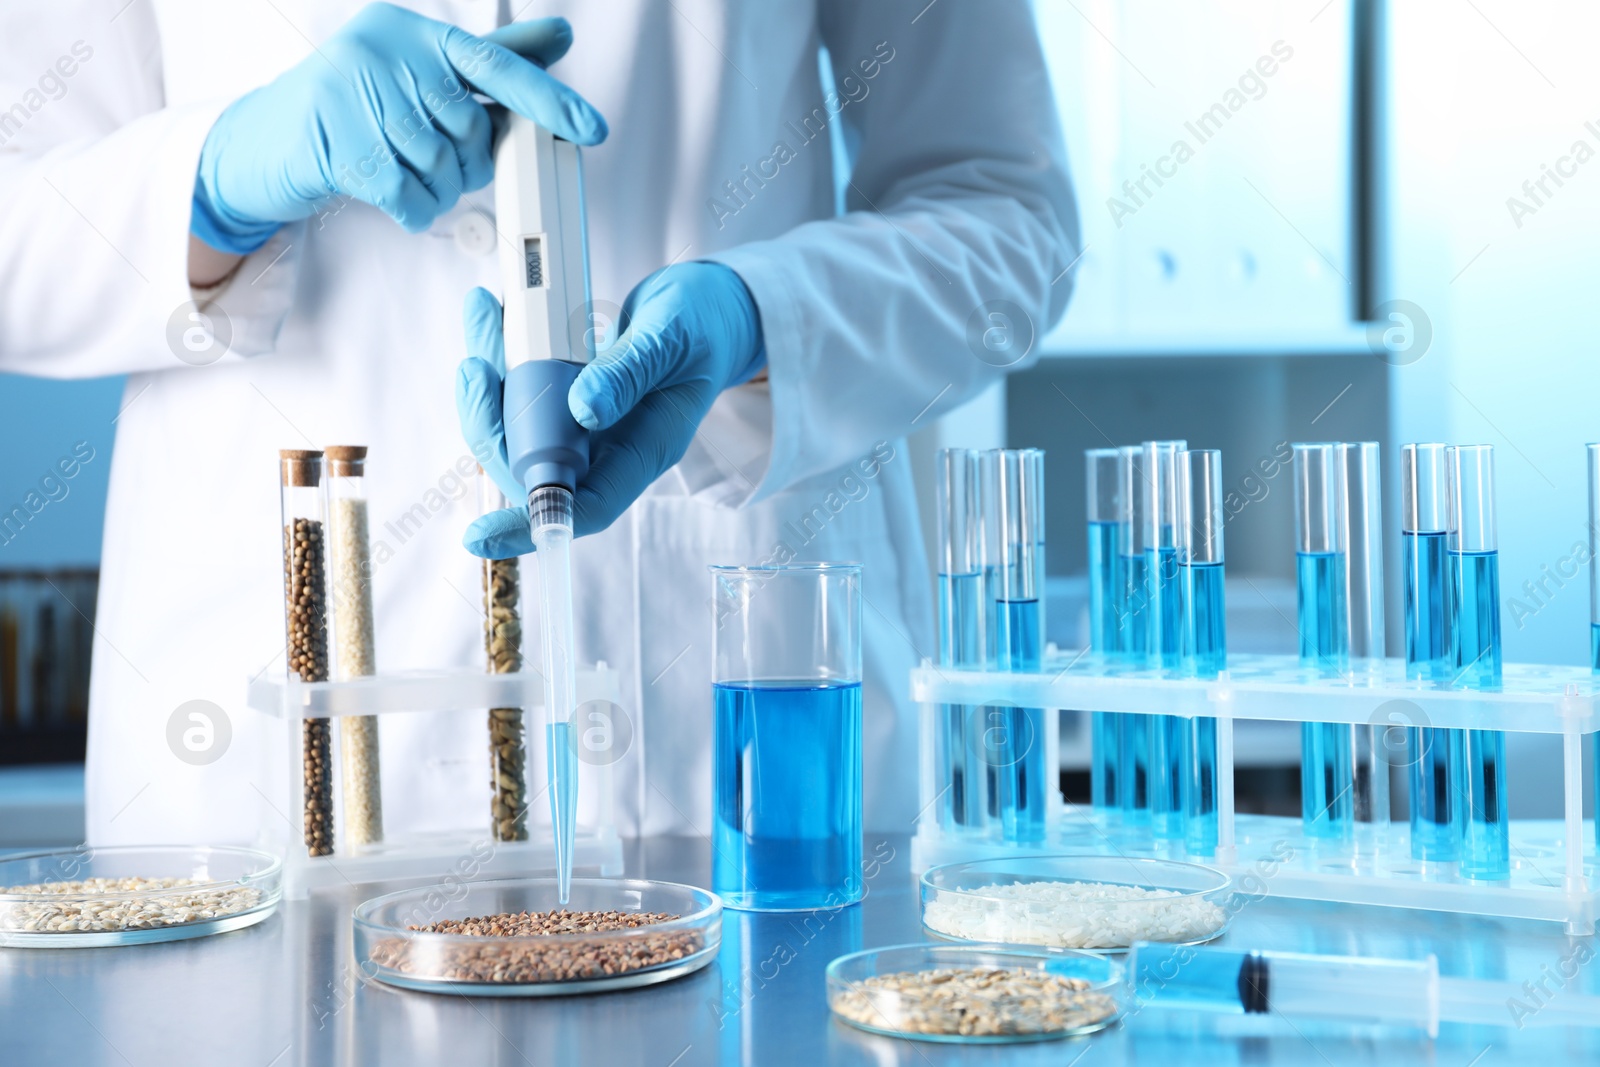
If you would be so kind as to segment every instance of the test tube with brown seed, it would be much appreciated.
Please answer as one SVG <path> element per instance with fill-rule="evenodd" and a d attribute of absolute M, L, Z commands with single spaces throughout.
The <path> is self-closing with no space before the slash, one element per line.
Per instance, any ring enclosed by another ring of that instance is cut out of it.
<path fill-rule="evenodd" d="M 280 450 L 281 514 L 284 533 L 284 552 L 287 644 L 286 655 L 288 675 L 307 682 L 327 681 L 329 676 L 328 635 L 326 596 L 326 543 L 325 502 L 322 490 L 323 452 L 310 450 Z M 328 719 L 302 719 L 303 837 L 310 856 L 330 855 L 334 850 L 332 795 L 331 734 Z"/>
<path fill-rule="evenodd" d="M 523 711 L 518 707 L 501 707 L 489 709 L 491 804 L 491 831 L 496 841 L 527 841 L 527 754 Z M 513 673 L 522 670 L 519 561 L 515 557 L 505 560 L 482 560 L 482 580 L 484 595 L 484 635 L 487 669 L 490 673 Z M 490 478 L 479 469 L 479 501 L 484 513 L 506 507 L 508 503 Z"/>
<path fill-rule="evenodd" d="M 341 681 L 375 674 L 375 647 L 368 503 L 365 478 L 366 446 L 330 446 L 325 449 L 325 479 L 328 514 L 329 587 L 332 606 L 332 633 L 334 678 Z M 347 844 L 360 846 L 381 842 L 383 836 L 377 716 L 344 716 L 339 719 L 343 834 Z"/>

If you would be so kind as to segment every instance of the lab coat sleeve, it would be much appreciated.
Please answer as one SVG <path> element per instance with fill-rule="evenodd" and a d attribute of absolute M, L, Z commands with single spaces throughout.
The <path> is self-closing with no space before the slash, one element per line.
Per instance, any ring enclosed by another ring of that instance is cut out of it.
<path fill-rule="evenodd" d="M 262 276 L 263 267 L 293 244 L 293 227 L 246 260 L 231 282 L 209 293 L 191 293 L 187 270 L 189 220 L 197 159 L 205 138 L 226 100 L 167 109 L 163 104 L 161 43 L 151 3 L 53 0 L 47 4 L 11 5 L 0 24 L 0 370 L 49 377 L 80 377 L 175 368 L 214 360 L 216 353 L 192 331 L 226 319 L 227 359 L 268 350 L 287 311 L 293 272 L 292 252 Z"/>
<path fill-rule="evenodd" d="M 755 299 L 763 325 L 772 395 L 772 437 L 767 467 L 752 501 L 857 459 L 879 441 L 904 436 L 1037 358 L 1037 340 L 1065 311 L 1078 242 L 1076 211 L 1054 99 L 1030 7 L 1026 0 L 821 0 L 820 31 L 832 64 L 838 99 L 824 102 L 855 150 L 843 215 L 709 256 L 739 272 Z M 1030 331 L 1035 343 L 1025 357 L 1014 343 Z"/>

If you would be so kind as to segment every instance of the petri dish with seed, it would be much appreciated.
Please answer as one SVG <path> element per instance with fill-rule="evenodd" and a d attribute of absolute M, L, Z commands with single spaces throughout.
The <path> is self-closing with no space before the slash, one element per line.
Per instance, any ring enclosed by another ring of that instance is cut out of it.
<path fill-rule="evenodd" d="M 900 1038 L 946 1043 L 997 1044 L 1047 1040 L 1089 1034 L 1108 1027 L 1120 1018 L 1129 993 L 1123 964 L 1112 958 L 1087 952 L 1020 949 L 998 945 L 907 944 L 854 953 L 832 960 L 825 973 L 829 1008 L 841 1022 L 869 1032 Z"/>
<path fill-rule="evenodd" d="M 219 846 L 126 846 L 21 853 L 0 858 L 0 947 L 79 948 L 139 944 L 193 938 L 240 929 L 263 921 L 275 910 L 281 895 L 281 863 L 276 856 L 251 849 Z"/>
<path fill-rule="evenodd" d="M 405 890 L 368 900 L 355 910 L 353 928 L 355 952 L 365 976 L 402 989 L 484 996 L 564 995 L 631 988 L 670 980 L 700 969 L 714 959 L 720 942 L 721 900 L 714 894 L 694 887 L 661 881 L 617 879 L 572 879 L 569 902 L 560 906 L 554 878 L 449 883 Z"/>

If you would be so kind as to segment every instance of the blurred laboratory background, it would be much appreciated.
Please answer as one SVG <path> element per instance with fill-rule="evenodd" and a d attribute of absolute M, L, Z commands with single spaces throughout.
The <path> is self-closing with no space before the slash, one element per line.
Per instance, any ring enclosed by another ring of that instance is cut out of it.
<path fill-rule="evenodd" d="M 1588 571 L 1560 576 L 1587 533 L 1584 443 L 1600 438 L 1595 406 L 1600 369 L 1589 349 L 1600 223 L 1600 74 L 1591 57 L 1600 9 L 1499 0 L 1037 0 L 1039 31 L 1049 57 L 1079 200 L 1084 250 L 1068 271 L 1076 295 L 1056 328 L 1005 319 L 1038 360 L 997 389 L 916 434 L 911 451 L 929 512 L 933 452 L 941 446 L 1035 446 L 1047 450 L 1049 639 L 1066 649 L 1086 640 L 1083 449 L 1164 437 L 1223 451 L 1230 648 L 1239 652 L 1295 651 L 1291 441 L 1380 441 L 1388 516 L 1398 514 L 1398 445 L 1412 440 L 1497 446 L 1505 658 L 1510 661 L 1588 663 Z M 85 698 L 90 657 L 119 654 L 93 631 L 96 568 L 118 412 L 139 400 L 115 380 L 64 383 L 1 377 L 0 390 L 0 845 L 80 839 Z M 1240 810 L 1298 811 L 1298 729 L 1292 724 L 1243 724 L 1238 742 Z M 1511 737 L 1512 817 L 1558 815 L 1558 783 L 1517 772 L 1541 738 Z M 1067 713 L 1061 754 L 1068 799 L 1087 799 L 1084 716 Z M 1389 604 L 1389 653 L 1400 654 L 1399 601 Z"/>

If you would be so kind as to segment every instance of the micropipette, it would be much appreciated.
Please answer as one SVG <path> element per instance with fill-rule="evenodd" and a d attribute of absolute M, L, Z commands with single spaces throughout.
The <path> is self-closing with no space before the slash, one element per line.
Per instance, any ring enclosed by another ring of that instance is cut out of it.
<path fill-rule="evenodd" d="M 500 256 L 504 289 L 505 383 L 504 404 L 507 453 L 510 470 L 526 490 L 541 589 L 541 624 L 548 778 L 560 904 L 568 902 L 576 821 L 577 762 L 572 723 L 576 700 L 570 553 L 575 485 L 589 466 L 588 434 L 570 414 L 566 396 L 591 353 L 588 329 L 589 288 L 580 149 L 519 115 L 508 114 L 495 153 L 497 226 L 502 235 Z"/>
<path fill-rule="evenodd" d="M 1273 951 L 1248 951 L 1139 942 L 1134 945 L 1126 965 L 1134 996 L 1141 1006 L 1231 1014 L 1280 1013 L 1293 1022 L 1307 1017 L 1421 1028 L 1436 1037 L 1440 1022 L 1511 1026 L 1600 1026 L 1600 997 L 1563 988 L 1573 976 L 1552 973 L 1526 983 L 1440 976 L 1434 955 L 1418 960 L 1331 956 Z"/>

